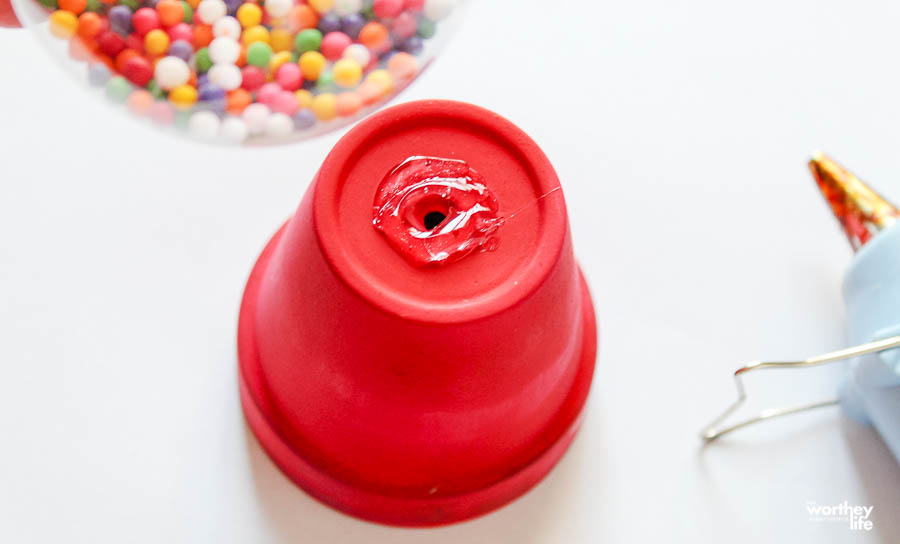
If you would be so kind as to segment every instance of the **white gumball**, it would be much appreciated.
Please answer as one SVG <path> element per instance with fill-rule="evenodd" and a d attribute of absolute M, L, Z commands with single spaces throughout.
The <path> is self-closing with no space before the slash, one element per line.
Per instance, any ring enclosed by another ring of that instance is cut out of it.
<path fill-rule="evenodd" d="M 173 56 L 167 56 L 158 61 L 154 69 L 154 78 L 158 86 L 165 90 L 170 90 L 176 87 L 186 84 L 190 78 L 191 73 L 190 68 L 186 62 L 180 58 Z"/>
<path fill-rule="evenodd" d="M 227 116 L 221 125 L 221 138 L 225 143 L 234 144 L 240 144 L 248 137 L 248 127 L 244 120 L 238 117 Z"/>
<path fill-rule="evenodd" d="M 280 18 L 287 16 L 293 6 L 293 2 L 290 0 L 265 0 L 264 6 L 266 11 L 271 17 Z"/>
<path fill-rule="evenodd" d="M 250 135 L 255 135 L 262 134 L 266 129 L 266 124 L 271 112 L 269 108 L 265 105 L 260 103 L 254 103 L 247 106 L 242 114 L 242 118 L 245 123 Z"/>
<path fill-rule="evenodd" d="M 452 12 L 456 5 L 456 0 L 426 0 L 423 11 L 424 15 L 429 19 L 433 21 L 439 21 L 449 16 Z"/>
<path fill-rule="evenodd" d="M 335 14 L 342 17 L 360 12 L 362 9 L 362 0 L 335 0 L 333 6 Z"/>
<path fill-rule="evenodd" d="M 227 6 L 223 0 L 202 0 L 197 7 L 196 14 L 200 21 L 206 24 L 211 25 L 223 17 L 227 15 Z"/>
<path fill-rule="evenodd" d="M 236 40 L 241 37 L 242 28 L 237 19 L 231 16 L 225 16 L 220 18 L 212 25 L 213 35 L 216 37 L 222 37 L 231 38 Z"/>
<path fill-rule="evenodd" d="M 350 59 L 354 61 L 364 68 L 371 62 L 371 51 L 364 45 L 356 43 L 357 44 L 352 44 L 345 48 L 343 54 L 343 58 Z"/>
<path fill-rule="evenodd" d="M 274 137 L 284 137 L 289 135 L 293 132 L 294 126 L 293 120 L 287 115 L 283 113 L 274 113 L 266 120 L 265 131 L 267 135 Z"/>
<path fill-rule="evenodd" d="M 208 52 L 210 60 L 215 64 L 234 64 L 239 58 L 241 51 L 241 46 L 236 39 L 225 37 L 220 37 L 213 40 L 208 47 Z"/>
<path fill-rule="evenodd" d="M 215 113 L 208 111 L 199 111 L 191 115 L 188 124 L 188 129 L 190 134 L 199 139 L 210 141 L 214 139 L 218 136 L 220 127 L 220 121 L 218 117 Z"/>
<path fill-rule="evenodd" d="M 242 84 L 242 74 L 239 68 L 233 64 L 216 64 L 207 72 L 209 82 L 214 84 L 227 91 L 235 90 Z"/>

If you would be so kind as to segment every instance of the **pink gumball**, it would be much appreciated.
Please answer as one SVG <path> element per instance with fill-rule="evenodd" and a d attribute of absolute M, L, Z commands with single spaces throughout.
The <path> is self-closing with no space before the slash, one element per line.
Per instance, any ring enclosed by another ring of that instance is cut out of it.
<path fill-rule="evenodd" d="M 278 95 L 281 94 L 282 90 L 279 84 L 274 82 L 270 82 L 263 85 L 258 91 L 256 97 L 257 101 L 271 107 Z"/>
<path fill-rule="evenodd" d="M 281 91 L 271 100 L 271 104 L 268 105 L 274 112 L 281 113 L 288 115 L 292 115 L 297 112 L 299 108 L 299 104 L 297 99 L 295 93 L 288 91 Z"/>
<path fill-rule="evenodd" d="M 288 62 L 283 64 L 279 67 L 274 80 L 286 91 L 295 91 L 301 87 L 303 80 L 300 66 L 294 63 Z"/>
<path fill-rule="evenodd" d="M 352 39 L 346 34 L 342 32 L 330 32 L 323 37 L 321 44 L 321 52 L 328 60 L 333 61 L 339 60 L 347 47 L 353 43 Z"/>
<path fill-rule="evenodd" d="M 193 30 L 191 25 L 182 22 L 175 25 L 168 29 L 168 34 L 172 43 L 178 40 L 183 40 L 189 43 L 193 43 Z"/>
<path fill-rule="evenodd" d="M 394 35 L 399 38 L 407 38 L 413 36 L 417 30 L 417 21 L 415 16 L 409 12 L 404 12 L 395 18 L 391 26 L 391 30 Z"/>

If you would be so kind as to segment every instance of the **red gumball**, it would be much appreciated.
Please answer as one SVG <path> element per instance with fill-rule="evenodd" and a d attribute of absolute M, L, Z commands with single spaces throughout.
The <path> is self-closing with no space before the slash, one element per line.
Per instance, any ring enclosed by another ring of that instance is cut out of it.
<path fill-rule="evenodd" d="M 241 85 L 243 89 L 253 92 L 260 88 L 266 81 L 266 73 L 259 67 L 252 65 L 247 65 L 242 70 L 242 83 Z"/>
<path fill-rule="evenodd" d="M 403 11 L 404 5 L 404 0 L 374 0 L 372 7 L 374 14 L 381 19 L 387 19 L 392 18 L 398 15 Z"/>
<path fill-rule="evenodd" d="M 125 39 L 118 34 L 110 30 L 106 30 L 97 37 L 97 42 L 101 51 L 110 57 L 114 58 L 122 51 L 126 48 L 126 44 Z"/>
<path fill-rule="evenodd" d="M 133 14 L 132 21 L 133 26 L 138 35 L 143 36 L 152 30 L 160 28 L 160 23 L 158 15 L 155 9 L 144 7 L 139 9 Z"/>
<path fill-rule="evenodd" d="M 154 73 L 153 66 L 143 56 L 136 56 L 129 59 L 122 68 L 122 75 L 138 87 L 143 87 L 147 85 L 153 77 Z"/>
<path fill-rule="evenodd" d="M 125 39 L 125 43 L 127 48 L 140 52 L 144 52 L 144 42 L 142 38 L 136 33 L 130 33 Z"/>

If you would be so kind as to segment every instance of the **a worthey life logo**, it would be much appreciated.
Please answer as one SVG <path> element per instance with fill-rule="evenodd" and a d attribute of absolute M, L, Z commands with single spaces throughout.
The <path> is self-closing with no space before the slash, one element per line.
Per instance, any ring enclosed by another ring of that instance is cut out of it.
<path fill-rule="evenodd" d="M 844 502 L 836 505 L 821 505 L 813 501 L 807 501 L 806 506 L 809 516 L 810 521 L 823 522 L 841 522 L 848 523 L 850 530 L 863 531 L 871 531 L 874 525 L 871 516 L 875 506 L 851 505 L 846 499 Z"/>

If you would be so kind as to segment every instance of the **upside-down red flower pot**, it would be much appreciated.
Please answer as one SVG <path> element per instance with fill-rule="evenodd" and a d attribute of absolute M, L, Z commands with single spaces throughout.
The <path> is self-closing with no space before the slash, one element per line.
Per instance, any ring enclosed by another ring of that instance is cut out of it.
<path fill-rule="evenodd" d="M 288 477 L 312 495 L 341 511 L 372 521 L 405 526 L 439 525 L 477 516 L 511 501 L 537 483 L 561 457 L 577 431 L 593 373 L 596 354 L 596 327 L 590 295 L 573 255 L 565 204 L 556 173 L 539 147 L 514 124 L 483 108 L 451 101 L 420 101 L 392 107 L 370 117 L 345 135 L 328 155 L 295 214 L 266 245 L 248 281 L 240 313 L 238 343 L 242 403 L 249 425 L 267 453 Z"/>

